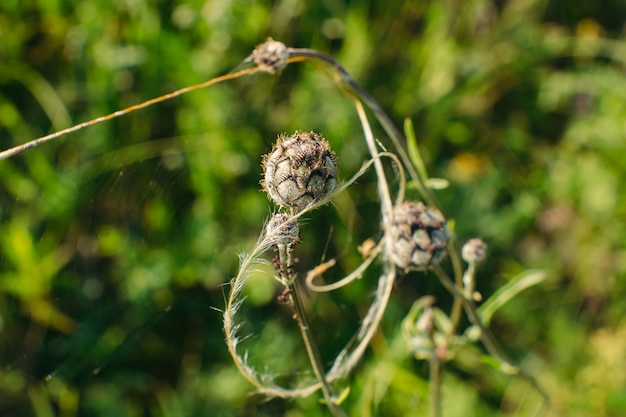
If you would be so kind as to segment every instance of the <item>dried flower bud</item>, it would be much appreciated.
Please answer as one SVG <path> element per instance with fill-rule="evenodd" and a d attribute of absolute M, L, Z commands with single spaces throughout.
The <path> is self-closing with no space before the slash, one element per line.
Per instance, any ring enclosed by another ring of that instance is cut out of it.
<path fill-rule="evenodd" d="M 480 262 L 484 260 L 486 256 L 487 246 L 481 239 L 475 238 L 465 243 L 462 249 L 462 258 L 468 263 L 476 263 Z"/>
<path fill-rule="evenodd" d="M 266 235 L 269 236 L 269 242 L 273 245 L 289 245 L 295 243 L 299 236 L 299 227 L 296 220 L 290 220 L 290 216 L 287 214 L 281 213 L 277 213 L 272 216 L 267 225 L 266 230 Z"/>
<path fill-rule="evenodd" d="M 270 73 L 280 72 L 287 66 L 289 55 L 286 45 L 271 38 L 268 38 L 266 42 L 257 46 L 253 52 L 251 57 L 256 65 L 263 70 Z"/>
<path fill-rule="evenodd" d="M 313 132 L 296 132 L 290 136 L 280 136 L 272 151 L 263 157 L 264 179 L 261 183 L 271 199 L 280 206 L 290 207 L 301 210 L 313 202 L 328 196 L 335 188 L 337 184 L 337 168 L 335 154 L 331 151 L 328 143 L 319 135 Z"/>
<path fill-rule="evenodd" d="M 430 209 L 420 202 L 405 202 L 396 206 L 393 211 L 390 231 L 393 244 L 388 250 L 388 255 L 393 262 L 400 267 L 407 270 L 423 270 L 440 262 L 446 252 L 447 245 L 451 237 L 444 216 L 437 210 Z"/>

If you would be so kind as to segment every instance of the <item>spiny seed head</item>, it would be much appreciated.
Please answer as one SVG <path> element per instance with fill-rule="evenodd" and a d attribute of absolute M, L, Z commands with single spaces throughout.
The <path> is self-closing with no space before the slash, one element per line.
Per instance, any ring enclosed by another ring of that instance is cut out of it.
<path fill-rule="evenodd" d="M 430 209 L 420 202 L 405 202 L 395 206 L 393 210 L 390 231 L 392 243 L 391 247 L 387 248 L 388 255 L 392 262 L 406 270 L 424 270 L 440 262 L 445 254 L 451 235 L 447 227 L 446 220 L 438 210 Z"/>
<path fill-rule="evenodd" d="M 256 65 L 263 70 L 272 74 L 283 70 L 287 66 L 289 55 L 286 45 L 281 42 L 275 41 L 271 38 L 268 38 L 266 42 L 257 46 L 253 52 L 251 57 Z"/>
<path fill-rule="evenodd" d="M 487 246 L 482 240 L 478 238 L 474 238 L 466 242 L 462 248 L 462 258 L 468 263 L 479 263 L 485 259 L 487 250 Z"/>
<path fill-rule="evenodd" d="M 337 187 L 337 167 L 335 154 L 331 151 L 328 142 L 319 135 L 313 132 L 296 132 L 290 136 L 281 135 L 278 139 L 270 153 L 264 156 L 262 165 L 264 170 L 264 178 L 261 183 L 271 199 L 280 206 L 290 207 L 300 211 L 310 204 L 329 195 Z"/>
<path fill-rule="evenodd" d="M 297 220 L 290 220 L 290 216 L 288 214 L 280 213 L 273 214 L 266 227 L 266 234 L 269 238 L 269 242 L 273 245 L 289 245 L 295 243 L 299 236 L 299 226 Z"/>

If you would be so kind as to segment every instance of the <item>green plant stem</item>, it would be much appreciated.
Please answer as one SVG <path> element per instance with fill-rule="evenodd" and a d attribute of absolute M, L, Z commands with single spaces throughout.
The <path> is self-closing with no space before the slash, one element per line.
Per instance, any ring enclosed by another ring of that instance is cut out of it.
<path fill-rule="evenodd" d="M 467 269 L 463 276 L 463 285 L 465 297 L 469 299 L 473 299 L 473 295 L 475 290 L 475 279 L 476 263 L 470 262 Z"/>
<path fill-rule="evenodd" d="M 280 271 L 282 280 L 290 292 L 290 303 L 294 310 L 294 314 L 312 367 L 316 378 L 320 385 L 327 407 L 334 417 L 346 417 L 347 415 L 344 411 L 335 401 L 335 396 L 326 378 L 325 371 L 315 339 L 310 327 L 308 321 L 300 293 L 300 289 L 296 277 L 291 274 L 293 262 L 292 255 L 289 245 L 278 245 L 280 262 Z"/>
<path fill-rule="evenodd" d="M 312 334 L 300 296 L 300 291 L 298 283 L 295 279 L 290 289 L 297 322 L 314 372 L 317 379 L 320 383 L 322 392 L 327 405 L 334 417 L 343 417 L 347 415 L 340 406 L 335 401 L 335 396 L 325 376 L 325 372 L 317 345 Z"/>
<path fill-rule="evenodd" d="M 441 417 L 441 388 L 442 364 L 440 359 L 437 355 L 437 352 L 433 352 L 430 362 L 429 381 L 429 388 L 430 402 L 429 400 L 430 417 Z"/>
<path fill-rule="evenodd" d="M 448 252 L 449 253 L 454 272 L 456 288 L 463 288 L 462 271 L 462 265 L 459 253 L 454 247 L 454 243 L 452 241 L 449 245 Z M 453 304 L 451 310 L 450 316 L 452 324 L 452 327 L 448 336 L 450 337 L 455 334 L 458 330 L 462 316 L 463 306 L 463 300 L 454 295 Z"/>
<path fill-rule="evenodd" d="M 534 377 L 518 366 L 514 365 L 512 361 L 500 346 L 489 328 L 485 327 L 479 317 L 476 305 L 471 298 L 467 298 L 455 285 L 440 265 L 436 265 L 434 269 L 440 281 L 454 296 L 459 298 L 462 302 L 467 315 L 471 323 L 479 328 L 481 340 L 489 353 L 508 369 L 518 374 L 527 381 L 542 397 L 544 401 L 542 409 L 545 409 L 549 403 L 549 398 L 547 394 L 539 384 Z"/>

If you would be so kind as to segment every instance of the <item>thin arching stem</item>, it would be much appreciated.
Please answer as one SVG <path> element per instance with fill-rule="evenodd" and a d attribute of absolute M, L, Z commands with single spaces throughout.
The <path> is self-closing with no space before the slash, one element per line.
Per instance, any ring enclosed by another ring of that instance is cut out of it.
<path fill-rule="evenodd" d="M 307 275 L 306 280 L 306 284 L 309 289 L 316 292 L 327 292 L 334 291 L 347 285 L 356 279 L 360 279 L 364 272 L 380 253 L 382 249 L 382 244 L 380 242 L 368 257 L 354 270 L 352 272 L 342 279 L 333 283 L 324 285 L 318 285 L 313 282 L 319 275 L 309 272 Z"/>
<path fill-rule="evenodd" d="M 62 130 L 30 141 L 25 143 L 0 152 L 0 160 L 3 160 L 52 140 L 87 127 L 91 126 L 120 117 L 141 109 L 148 107 L 154 104 L 159 103 L 195 90 L 202 89 L 221 82 L 234 79 L 244 75 L 256 73 L 262 71 L 257 67 L 253 67 L 216 77 L 202 83 L 180 89 L 175 91 L 111 113 L 73 126 Z"/>
<path fill-rule="evenodd" d="M 463 276 L 461 260 L 459 256 L 459 252 L 455 249 L 454 240 L 449 243 L 449 252 L 455 279 L 455 284 L 457 288 L 463 288 L 462 276 Z M 450 315 L 452 325 L 450 330 L 449 337 L 455 334 L 459 327 L 461 322 L 463 307 L 463 301 L 458 297 L 454 297 Z"/>
<path fill-rule="evenodd" d="M 376 298 L 365 317 L 357 336 L 358 344 L 345 358 L 340 354 L 330 373 L 340 372 L 344 368 L 351 369 L 362 356 L 367 346 L 376 332 L 387 305 L 396 276 L 395 266 L 390 263 L 379 279 L 379 284 L 376 294 Z M 360 101 L 355 98 L 354 102 L 361 122 L 366 141 L 371 154 L 378 179 L 378 189 L 381 201 L 385 245 L 389 245 L 391 237 L 389 232 L 392 206 L 389 188 L 380 158 L 380 154 L 377 148 L 366 114 Z"/>
<path fill-rule="evenodd" d="M 426 202 L 433 207 L 438 207 L 436 200 L 415 169 L 404 147 L 403 142 L 407 142 L 404 137 L 394 124 L 391 119 L 376 100 L 359 84 L 337 60 L 330 55 L 316 50 L 304 48 L 287 48 L 291 57 L 309 57 L 319 59 L 332 65 L 344 82 L 351 86 L 358 95 L 373 112 L 379 122 L 392 141 L 400 157 L 407 169 L 411 178 L 412 178 Z"/>
<path fill-rule="evenodd" d="M 282 387 L 274 384 L 269 374 L 260 372 L 248 364 L 247 352 L 239 353 L 238 348 L 240 342 L 246 338 L 239 334 L 243 323 L 238 317 L 238 312 L 244 298 L 242 292 L 250 272 L 259 258 L 271 245 L 280 229 L 270 233 L 264 233 L 263 236 L 247 256 L 242 256 L 241 263 L 237 276 L 230 281 L 231 290 L 227 298 L 224 313 L 224 329 L 228 350 L 236 366 L 241 374 L 262 393 L 272 397 L 290 398 L 305 397 L 312 394 L 321 388 L 321 384 L 317 382 L 305 386 L 292 388 Z M 335 360 L 331 368 L 326 375 L 326 380 L 332 382 L 345 377 L 357 364 L 374 334 L 390 295 L 396 270 L 392 268 L 381 277 L 375 298 L 370 309 L 363 320 L 363 324 L 356 334 L 357 346 L 351 348 L 351 343 L 347 344 Z M 374 163 L 374 159 L 370 159 L 349 179 L 336 188 L 332 194 L 292 216 L 288 221 L 294 221 L 320 205 L 326 204 L 331 198 L 347 189 L 369 170 Z M 379 156 L 389 157 L 396 161 L 390 154 L 382 152 Z"/>

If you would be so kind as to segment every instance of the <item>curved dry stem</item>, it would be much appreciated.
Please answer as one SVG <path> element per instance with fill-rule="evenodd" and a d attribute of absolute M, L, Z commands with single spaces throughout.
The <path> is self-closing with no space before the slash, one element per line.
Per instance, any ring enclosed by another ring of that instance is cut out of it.
<path fill-rule="evenodd" d="M 371 254 L 353 271 L 345 277 L 331 284 L 318 285 L 313 282 L 320 274 L 311 270 L 306 277 L 306 284 L 309 289 L 316 292 L 330 292 L 339 289 L 357 279 L 360 279 L 365 271 L 382 250 L 382 242 L 380 242 L 373 250 Z"/>
<path fill-rule="evenodd" d="M 251 74 L 262 71 L 256 67 L 250 68 L 216 77 L 202 83 L 180 89 L 175 91 L 143 102 L 112 113 L 108 115 L 99 117 L 73 126 L 69 128 L 32 140 L 28 142 L 8 149 L 0 152 L 0 160 L 3 160 L 57 138 L 82 129 L 91 126 L 123 116 L 133 112 L 170 99 L 198 89 L 202 89 L 221 82 L 234 79 L 244 75 Z"/>
<path fill-rule="evenodd" d="M 349 374 L 362 357 L 366 349 L 377 330 L 388 302 L 395 280 L 396 272 L 395 265 L 390 264 L 389 269 L 380 276 L 374 300 L 362 322 L 353 340 L 349 345 L 357 344 L 353 347 L 346 346 L 340 353 L 335 360 L 327 376 L 328 380 L 333 380 L 341 378 Z"/>
<path fill-rule="evenodd" d="M 307 273 L 306 282 L 308 288 L 313 291 L 318 292 L 328 292 L 333 291 L 342 287 L 361 277 L 364 272 L 377 256 L 381 253 L 385 242 L 381 240 L 363 262 L 353 271 L 345 277 L 331 284 L 322 285 L 318 285 L 313 282 L 321 273 L 316 269 Z M 405 190 L 406 184 L 404 171 L 401 162 L 396 155 L 390 152 L 381 152 L 377 154 L 379 158 L 384 156 L 392 159 L 397 165 L 399 176 L 400 176 L 398 194 L 396 198 L 396 205 L 404 200 Z M 324 271 L 335 264 L 333 259 L 332 263 L 325 266 Z M 372 159 L 369 163 L 373 161 Z"/>
<path fill-rule="evenodd" d="M 274 383 L 272 375 L 266 372 L 260 372 L 248 363 L 247 352 L 240 353 L 237 346 L 245 337 L 239 335 L 244 323 L 237 315 L 244 300 L 242 293 L 246 281 L 255 263 L 267 263 L 259 257 L 270 248 L 280 230 L 278 229 L 270 233 L 263 233 L 261 238 L 257 243 L 250 254 L 242 256 L 239 272 L 235 278 L 230 281 L 231 290 L 227 299 L 224 315 L 224 329 L 228 350 L 239 372 L 260 392 L 271 397 L 291 398 L 308 396 L 321 388 L 321 384 L 317 382 L 301 387 L 289 388 L 280 386 Z M 376 160 L 372 159 L 365 162 L 361 168 L 346 182 L 341 185 L 332 193 L 322 200 L 314 202 L 303 210 L 291 216 L 288 221 L 293 221 L 316 208 L 326 203 L 336 195 L 349 187 L 359 178 L 374 164 Z M 326 374 L 326 381 L 332 382 L 346 375 L 349 369 L 342 365 L 343 372 L 339 373 L 335 372 Z"/>
<path fill-rule="evenodd" d="M 374 301 L 370 307 L 356 335 L 356 345 L 352 350 L 344 349 L 337 357 L 329 373 L 329 377 L 346 374 L 358 363 L 377 330 L 389 300 L 396 276 L 396 266 L 392 263 L 385 263 L 386 269 L 380 277 Z M 393 244 L 390 233 L 392 206 L 388 183 L 380 160 L 380 155 L 378 151 L 370 125 L 361 102 L 355 99 L 354 103 L 361 122 L 368 148 L 374 161 L 374 165 L 378 179 L 378 188 L 381 204 L 382 223 L 384 232 L 383 243 L 388 246 Z"/>
<path fill-rule="evenodd" d="M 375 116 L 393 143 L 411 178 L 428 204 L 434 207 L 438 207 L 436 200 L 415 169 L 402 143 L 406 141 L 402 134 L 395 126 L 391 119 L 376 100 L 361 86 L 335 58 L 325 53 L 315 50 L 304 48 L 287 48 L 291 58 L 308 57 L 321 60 L 333 66 L 343 81 L 351 87 L 373 112 Z"/>

